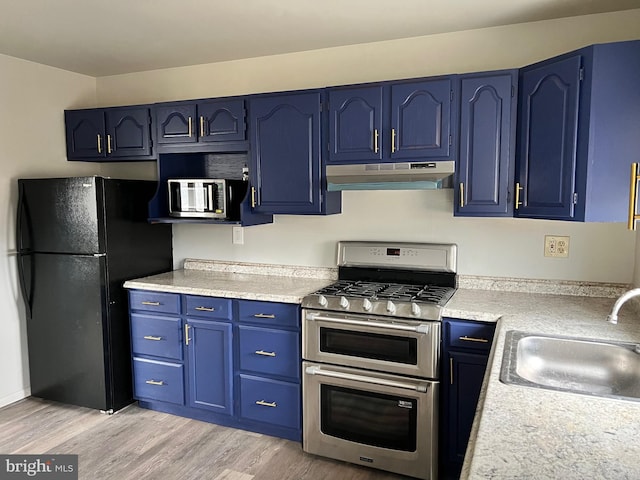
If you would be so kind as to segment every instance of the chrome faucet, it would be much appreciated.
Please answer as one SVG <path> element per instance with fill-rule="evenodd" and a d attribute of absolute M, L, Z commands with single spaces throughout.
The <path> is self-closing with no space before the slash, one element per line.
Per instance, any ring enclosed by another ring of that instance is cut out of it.
<path fill-rule="evenodd" d="M 633 297 L 640 296 L 640 288 L 636 288 L 626 292 L 618 298 L 613 307 L 611 313 L 607 316 L 607 321 L 613 324 L 617 324 L 618 318 L 618 313 L 623 304 Z"/>

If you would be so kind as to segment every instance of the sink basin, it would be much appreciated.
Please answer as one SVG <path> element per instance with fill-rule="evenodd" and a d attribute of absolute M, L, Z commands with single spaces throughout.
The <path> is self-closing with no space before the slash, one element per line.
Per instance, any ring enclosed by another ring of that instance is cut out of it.
<path fill-rule="evenodd" d="M 536 334 L 517 331 L 507 331 L 505 341 L 505 346 L 501 369 L 500 380 L 504 383 L 621 399 L 640 400 L 640 355 L 636 350 L 636 344 L 592 340 L 577 338 Z"/>

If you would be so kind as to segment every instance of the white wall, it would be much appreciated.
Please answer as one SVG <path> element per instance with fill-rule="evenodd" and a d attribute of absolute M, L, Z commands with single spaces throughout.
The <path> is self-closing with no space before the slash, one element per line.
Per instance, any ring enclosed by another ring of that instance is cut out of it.
<path fill-rule="evenodd" d="M 71 162 L 66 161 L 63 110 L 69 108 L 78 108 L 94 105 L 96 100 L 96 82 L 94 78 L 68 72 L 6 56 L 0 54 L 0 206 L 0 223 L 3 227 L 0 241 L 0 406 L 7 404 L 29 395 L 28 363 L 26 337 L 25 311 L 17 280 L 15 247 L 15 221 L 18 178 L 33 176 L 58 176 L 96 174 L 99 170 L 99 164 Z"/>
<path fill-rule="evenodd" d="M 231 245 L 231 227 L 204 225 L 174 225 L 174 255 L 177 267 L 187 257 L 309 265 L 334 266 L 335 242 L 342 239 L 379 239 L 456 242 L 459 246 L 459 270 L 461 274 L 631 283 L 634 275 L 635 235 L 625 230 L 624 224 L 580 224 L 522 219 L 475 219 L 453 218 L 452 192 L 343 192 L 343 214 L 329 217 L 275 216 L 275 224 L 245 228 L 245 245 Z M 593 43 L 640 38 L 640 9 L 621 12 L 523 24 L 236 61 L 98 78 L 97 92 L 100 105 L 112 105 L 300 89 L 361 82 L 517 67 Z M 544 234 L 570 235 L 570 254 L 568 259 L 550 259 L 542 256 Z M 103 171 L 115 174 L 155 176 L 154 166 L 147 164 L 124 169 L 119 165 L 106 166 Z"/>

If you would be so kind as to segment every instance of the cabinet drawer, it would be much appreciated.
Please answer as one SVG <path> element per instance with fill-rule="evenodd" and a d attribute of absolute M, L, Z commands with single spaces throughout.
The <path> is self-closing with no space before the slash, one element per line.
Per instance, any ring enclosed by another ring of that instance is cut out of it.
<path fill-rule="evenodd" d="M 214 297 L 200 296 L 193 296 L 189 295 L 185 297 L 185 313 L 190 316 L 195 316 L 208 318 L 225 319 L 231 320 L 232 316 L 232 301 L 228 299 Z"/>
<path fill-rule="evenodd" d="M 299 328 L 300 322 L 300 307 L 296 304 L 288 304 L 257 301 L 241 300 L 238 303 L 238 321 L 245 323 L 251 323 L 263 325 L 285 326 L 288 327 Z"/>
<path fill-rule="evenodd" d="M 156 361 L 138 358 L 133 358 L 134 384 L 134 395 L 138 399 L 158 400 L 182 405 L 184 402 L 184 389 L 183 366 L 180 364 Z"/>
<path fill-rule="evenodd" d="M 241 416 L 244 418 L 291 428 L 300 429 L 300 389 L 299 384 L 279 381 L 245 375 L 240 375 L 240 383 L 241 395 L 240 402 Z"/>
<path fill-rule="evenodd" d="M 156 316 L 145 314 L 131 313 L 131 332 L 132 350 L 134 354 L 150 355 L 175 359 L 182 360 L 182 348 L 181 321 L 179 317 L 170 317 Z"/>
<path fill-rule="evenodd" d="M 495 330 L 495 323 L 485 323 L 468 321 L 454 320 L 448 320 L 448 328 L 446 329 L 447 343 L 450 348 L 463 348 L 481 351 L 488 351 L 491 347 L 492 342 Z"/>
<path fill-rule="evenodd" d="M 177 294 L 148 291 L 139 290 L 130 291 L 130 310 L 141 310 L 158 312 L 180 314 L 180 296 Z"/>
<path fill-rule="evenodd" d="M 263 373 L 273 375 L 284 376 L 299 379 L 300 359 L 299 334 L 295 332 L 240 325 L 239 330 L 239 361 L 241 370 Z"/>

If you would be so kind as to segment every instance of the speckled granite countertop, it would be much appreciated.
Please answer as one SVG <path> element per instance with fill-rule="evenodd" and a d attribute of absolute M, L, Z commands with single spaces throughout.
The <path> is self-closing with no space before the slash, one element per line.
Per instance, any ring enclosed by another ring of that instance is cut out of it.
<path fill-rule="evenodd" d="M 599 339 L 640 342 L 640 320 L 630 304 L 622 308 L 618 325 L 610 325 L 605 319 L 615 300 L 611 298 L 603 298 L 459 289 L 447 305 L 444 314 L 453 317 L 498 322 L 485 382 L 482 390 L 461 479 L 577 479 L 640 479 L 640 402 L 617 400 L 504 384 L 499 379 L 506 331 L 512 330 Z"/>
<path fill-rule="evenodd" d="M 197 295 L 291 303 L 300 303 L 304 296 L 333 282 L 337 276 L 337 271 L 333 269 L 312 268 L 291 266 L 246 264 L 233 262 L 202 261 L 186 259 L 183 269 L 128 281 L 123 284 L 125 288 Z"/>

